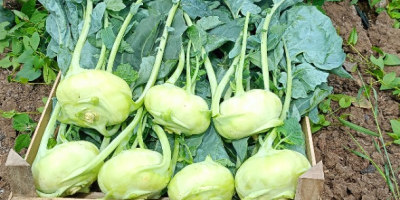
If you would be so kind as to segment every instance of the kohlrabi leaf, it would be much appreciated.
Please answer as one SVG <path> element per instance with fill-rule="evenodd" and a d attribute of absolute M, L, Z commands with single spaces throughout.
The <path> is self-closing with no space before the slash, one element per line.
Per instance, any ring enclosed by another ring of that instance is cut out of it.
<path fill-rule="evenodd" d="M 125 8 L 126 7 L 124 3 L 123 4 L 123 0 L 105 0 L 106 8 L 109 10 L 115 11 L 119 11 Z"/>
<path fill-rule="evenodd" d="M 104 44 L 107 48 L 107 49 L 111 49 L 114 43 L 116 36 L 113 31 L 112 27 L 110 26 L 107 27 L 101 31 L 101 38 Z"/>
<path fill-rule="evenodd" d="M 317 87 L 315 91 L 311 93 L 305 98 L 300 98 L 296 100 L 292 100 L 292 104 L 295 104 L 298 109 L 298 110 L 302 117 L 303 116 L 310 111 L 326 98 L 332 92 L 333 88 L 328 86 L 325 85 L 327 84 L 323 84 L 322 88 L 321 86 Z"/>
<path fill-rule="evenodd" d="M 212 29 L 224 23 L 218 19 L 220 18 L 217 16 L 210 16 L 208 17 L 204 17 L 198 20 L 196 23 L 199 26 L 203 29 L 206 30 Z"/>
<path fill-rule="evenodd" d="M 181 10 L 177 10 L 176 14 L 175 14 L 173 22 L 171 27 L 173 28 L 169 33 L 169 35 L 167 39 L 167 42 L 163 58 L 165 60 L 169 60 L 173 59 L 174 60 L 178 60 L 183 40 L 182 38 L 184 33 L 187 28 L 185 21 L 183 17 L 183 13 Z"/>
<path fill-rule="evenodd" d="M 94 7 L 91 17 L 92 17 L 89 31 L 89 35 L 90 35 L 99 31 L 103 26 L 103 17 L 106 7 L 105 3 L 103 2 L 102 2 L 98 4 Z"/>
<path fill-rule="evenodd" d="M 78 5 L 72 2 L 66 2 L 65 9 L 66 14 L 69 22 L 70 23 L 71 35 L 73 39 L 74 43 L 78 40 L 79 34 L 79 30 L 78 32 L 79 26 L 79 18 Z"/>
<path fill-rule="evenodd" d="M 308 91 L 311 90 L 313 91 L 316 87 L 317 86 L 323 83 L 326 83 L 329 75 L 329 73 L 319 70 L 314 67 L 308 63 L 303 63 L 301 64 L 296 66 L 293 75 L 293 77 L 301 81 Z"/>
<path fill-rule="evenodd" d="M 204 161 L 207 156 L 210 155 L 214 161 L 221 163 L 225 163 L 226 165 L 224 166 L 234 166 L 234 163 L 231 162 L 229 157 L 224 147 L 224 145 L 220 135 L 217 133 L 212 124 L 204 134 L 204 136 L 203 141 L 197 150 L 197 155 L 194 160 L 194 162 L 199 162 Z"/>
<path fill-rule="evenodd" d="M 135 84 L 135 86 L 142 85 L 140 84 L 146 83 L 150 76 L 152 69 L 153 66 L 155 61 L 155 57 L 154 56 L 150 56 L 148 57 L 144 57 L 142 61 L 141 61 L 139 73 L 139 77 Z"/>
<path fill-rule="evenodd" d="M 342 48 L 342 38 L 338 34 L 330 19 L 316 8 L 312 6 L 307 6 L 295 6 L 283 13 L 280 19 L 281 23 L 286 23 L 288 26 L 283 36 L 283 40 L 285 40 L 292 61 L 296 63 L 301 61 L 302 59 L 320 69 L 325 70 L 331 70 L 342 66 L 345 58 L 345 54 Z"/>
<path fill-rule="evenodd" d="M 235 42 L 239 36 L 241 31 L 242 31 L 242 28 L 244 21 L 241 19 L 237 20 L 233 20 L 219 26 L 207 32 L 208 34 L 207 42 L 204 48 L 208 52 L 212 51 L 220 47 L 228 41 Z"/>
<path fill-rule="evenodd" d="M 242 15 L 246 15 L 247 11 L 248 12 L 252 14 L 257 14 L 261 12 L 261 8 L 255 4 L 253 3 L 256 1 L 252 0 L 226 0 L 224 1 L 229 8 L 234 18 L 238 18 L 240 12 Z"/>
<path fill-rule="evenodd" d="M 210 15 L 211 13 L 206 2 L 201 0 L 181 0 L 181 6 L 184 11 L 193 19 L 197 18 L 198 17 L 205 17 Z"/>
<path fill-rule="evenodd" d="M 248 145 L 249 136 L 239 140 L 232 141 L 232 144 L 241 163 L 243 163 L 247 157 Z"/>
<path fill-rule="evenodd" d="M 304 145 L 304 134 L 302 131 L 301 126 L 295 118 L 289 118 L 285 120 L 283 125 L 277 128 L 277 130 L 281 137 L 281 141 L 288 144 L 293 145 Z"/>
<path fill-rule="evenodd" d="M 200 52 L 202 48 L 203 48 L 207 41 L 207 33 L 200 27 L 196 25 L 192 25 L 194 26 L 189 27 L 187 31 L 187 34 L 192 43 L 193 47 L 192 47 L 195 52 Z"/>
<path fill-rule="evenodd" d="M 71 36 L 70 35 L 70 30 L 68 20 L 65 12 L 63 8 L 65 6 L 61 4 L 61 1 L 47 0 L 39 0 L 39 1 L 46 9 L 50 14 L 47 18 L 46 23 L 46 30 L 55 41 L 60 45 L 68 45 L 69 40 Z"/>
<path fill-rule="evenodd" d="M 98 61 L 98 56 L 100 53 L 100 49 L 99 49 L 95 47 L 87 41 L 86 41 L 83 47 L 82 53 L 81 55 L 83 59 L 80 60 L 80 64 L 82 68 L 90 69 L 94 69 L 95 68 Z"/>
<path fill-rule="evenodd" d="M 143 58 L 147 57 L 152 55 L 156 46 L 157 46 L 156 41 L 160 30 L 161 16 L 150 15 L 149 17 L 140 21 L 137 26 L 142 28 L 136 30 L 135 32 L 127 37 L 126 40 L 131 46 L 134 52 L 133 54 L 123 54 L 119 59 L 121 63 L 132 63 L 133 67 L 138 71 Z"/>
<path fill-rule="evenodd" d="M 139 77 L 139 73 L 132 68 L 130 64 L 126 63 L 127 64 L 122 64 L 117 67 L 117 68 L 113 73 L 118 76 L 125 80 L 128 84 L 129 85 L 130 85 L 136 81 Z"/>

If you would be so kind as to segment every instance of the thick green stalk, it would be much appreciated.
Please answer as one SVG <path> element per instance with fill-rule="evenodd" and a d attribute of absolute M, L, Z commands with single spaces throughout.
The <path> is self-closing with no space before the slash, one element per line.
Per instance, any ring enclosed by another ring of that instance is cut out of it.
<path fill-rule="evenodd" d="M 102 151 L 109 145 L 111 140 L 111 136 L 115 134 L 119 129 L 121 126 L 121 124 L 117 124 L 113 126 L 111 130 L 107 130 L 106 128 L 107 135 L 112 135 L 110 136 L 105 136 L 103 139 L 102 143 L 100 147 L 100 151 Z"/>
<path fill-rule="evenodd" d="M 102 151 L 109 145 L 111 141 L 111 137 L 105 137 L 107 136 L 104 137 L 99 150 Z"/>
<path fill-rule="evenodd" d="M 168 79 L 166 82 L 167 83 L 173 84 L 177 81 L 181 74 L 184 68 L 185 62 L 185 53 L 182 45 L 180 55 L 179 54 L 179 59 L 177 67 L 174 72 Z"/>
<path fill-rule="evenodd" d="M 284 1 L 285 0 L 281 0 L 281 1 L 274 5 L 273 6 L 269 12 L 268 12 L 264 21 L 263 27 L 261 35 L 261 57 L 262 71 L 264 82 L 264 86 L 266 88 L 264 89 L 269 91 L 269 71 L 268 62 L 267 43 L 267 39 L 269 25 L 271 20 L 272 16 L 276 10 Z"/>
<path fill-rule="evenodd" d="M 202 57 L 204 60 L 204 65 L 206 69 L 207 74 L 211 89 L 211 93 L 213 97 L 215 93 L 218 85 L 215 73 L 213 67 L 206 51 L 204 47 L 201 49 Z M 184 19 L 188 26 L 192 26 L 193 24 L 193 23 L 187 13 L 184 13 Z"/>
<path fill-rule="evenodd" d="M 61 144 L 62 143 L 68 142 L 68 141 L 65 136 L 65 134 L 67 130 L 66 131 L 67 127 L 67 124 L 63 123 L 61 123 L 57 134 L 57 143 Z"/>
<path fill-rule="evenodd" d="M 212 65 L 207 53 L 203 47 L 202 49 L 202 54 L 204 61 L 204 66 L 206 70 L 208 78 L 209 83 L 211 88 L 211 94 L 213 97 L 216 91 L 218 85 L 215 73 Z"/>
<path fill-rule="evenodd" d="M 191 40 L 189 40 L 186 54 L 186 90 L 190 95 L 191 93 L 191 87 L 192 83 L 191 78 L 191 67 L 190 58 L 191 44 Z"/>
<path fill-rule="evenodd" d="M 292 94 L 292 72 L 291 67 L 292 69 L 290 55 L 287 48 L 285 41 L 283 39 L 284 48 L 286 57 L 287 71 L 287 79 L 286 94 L 284 102 L 282 111 L 280 117 L 281 120 L 285 120 L 287 115 L 287 113 L 289 110 Z"/>
<path fill-rule="evenodd" d="M 267 137 L 262 144 L 258 152 L 262 152 L 260 153 L 266 152 L 272 149 L 273 149 L 273 143 L 277 136 L 277 131 L 275 127 L 271 132 L 268 133 Z"/>
<path fill-rule="evenodd" d="M 195 89 L 196 85 L 197 77 L 199 70 L 200 67 L 199 62 L 199 57 L 197 56 L 195 57 L 196 65 L 195 71 L 194 73 L 191 82 L 192 80 L 191 85 L 192 85 L 191 88 L 191 92 L 194 94 L 195 93 Z"/>
<path fill-rule="evenodd" d="M 159 46 L 154 65 L 149 79 L 145 87 L 143 92 L 136 102 L 134 102 L 134 110 L 138 109 L 139 108 L 143 105 L 144 99 L 145 96 L 148 90 L 155 84 L 161 64 L 166 44 L 169 33 L 169 29 L 171 25 L 177 9 L 179 7 L 180 1 L 180 0 L 176 1 L 178 2 L 174 2 L 172 7 L 169 12 L 165 25 L 162 36 L 161 37 Z"/>
<path fill-rule="evenodd" d="M 56 128 L 57 117 L 59 114 L 61 110 L 61 106 L 57 103 L 55 106 L 51 115 L 48 123 L 43 134 L 38 151 L 36 156 L 35 161 L 38 160 L 44 156 L 47 152 L 47 146 L 49 138 L 51 138 Z"/>
<path fill-rule="evenodd" d="M 243 76 L 244 64 L 246 56 L 247 40 L 248 29 L 249 19 L 250 14 L 248 11 L 246 14 L 245 22 L 243 30 L 242 44 L 240 56 L 239 64 L 236 69 L 235 77 L 236 81 L 236 87 L 235 96 L 239 96 L 246 92 L 245 91 L 243 85 Z"/>
<path fill-rule="evenodd" d="M 179 142 L 179 137 L 181 137 L 180 135 L 176 134 L 174 134 L 174 146 L 172 158 L 171 163 L 171 168 L 170 168 L 172 176 L 175 172 L 175 169 L 178 161 L 180 145 Z"/>
<path fill-rule="evenodd" d="M 163 153 L 163 157 L 162 162 L 158 165 L 153 167 L 157 168 L 160 167 L 160 171 L 163 172 L 166 168 L 167 170 L 171 168 L 171 150 L 169 142 L 167 137 L 166 134 L 161 126 L 154 124 L 153 127 L 153 129 L 156 133 L 159 140 L 160 141 Z"/>
<path fill-rule="evenodd" d="M 84 166 L 78 169 L 72 173 L 67 177 L 63 179 L 63 181 L 67 181 L 79 176 L 83 174 L 88 172 L 97 166 L 107 158 L 118 146 L 120 144 L 125 140 L 129 140 L 129 136 L 133 131 L 142 118 L 143 116 L 143 107 L 139 108 L 141 109 L 138 109 L 136 114 L 134 118 L 129 124 L 112 142 L 91 161 L 91 162 Z"/>
<path fill-rule="evenodd" d="M 231 65 L 228 70 L 225 74 L 222 79 L 218 85 L 215 93 L 213 97 L 212 98 L 211 110 L 212 112 L 212 117 L 219 115 L 219 111 L 220 101 L 222 94 L 226 86 L 230 80 L 230 76 L 234 74 L 235 68 L 239 61 L 239 56 L 235 57 Z"/>
<path fill-rule="evenodd" d="M 133 9 L 133 11 L 131 10 L 126 17 L 119 31 L 115 40 L 112 48 L 110 53 L 108 63 L 106 69 L 108 72 L 112 72 L 113 68 L 114 61 L 121 42 L 127 28 L 133 16 L 136 14 L 137 10 L 138 9 Z M 140 5 L 142 1 L 143 0 L 139 0 L 134 4 L 131 6 L 136 7 Z"/>
<path fill-rule="evenodd" d="M 92 11 L 93 11 L 93 4 L 92 0 L 87 0 L 87 2 L 85 16 L 83 27 L 75 47 L 74 51 L 72 55 L 71 63 L 68 70 L 68 74 L 74 74 L 79 72 L 82 68 L 80 68 L 80 58 L 82 50 L 88 34 L 90 27 Z"/>
<path fill-rule="evenodd" d="M 146 147 L 146 146 L 143 139 L 143 134 L 145 127 L 145 126 L 147 122 L 147 115 L 145 115 L 142 119 L 142 120 L 139 125 L 137 134 L 137 138 L 140 149 L 141 148 L 145 149 Z"/>
<path fill-rule="evenodd" d="M 104 43 L 103 41 L 101 51 L 98 62 L 95 68 L 97 70 L 103 70 L 106 53 L 106 47 Z M 108 14 L 107 9 L 104 14 L 104 26 L 106 29 L 109 25 L 108 18 Z"/>

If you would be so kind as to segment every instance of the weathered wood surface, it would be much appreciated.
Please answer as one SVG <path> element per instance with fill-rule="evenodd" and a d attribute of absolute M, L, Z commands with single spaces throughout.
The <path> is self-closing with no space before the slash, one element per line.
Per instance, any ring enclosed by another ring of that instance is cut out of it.
<path fill-rule="evenodd" d="M 324 184 L 324 180 L 323 165 L 321 160 L 319 163 L 314 166 L 299 178 L 295 197 L 295 200 L 320 200 L 323 190 Z"/>
<path fill-rule="evenodd" d="M 6 176 L 10 184 L 11 190 L 14 197 L 36 197 L 36 191 L 34 186 L 34 182 L 32 174 L 30 165 L 22 158 L 12 148 L 9 152 L 5 165 L 7 172 Z"/>

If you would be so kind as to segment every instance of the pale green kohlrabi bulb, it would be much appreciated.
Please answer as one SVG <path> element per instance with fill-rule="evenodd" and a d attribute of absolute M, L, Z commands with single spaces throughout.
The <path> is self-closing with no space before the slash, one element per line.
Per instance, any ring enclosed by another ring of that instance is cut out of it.
<path fill-rule="evenodd" d="M 156 132 L 159 137 L 163 150 L 163 155 L 155 151 L 137 148 L 123 151 L 119 154 L 105 162 L 98 175 L 98 181 L 101 191 L 106 194 L 105 199 L 158 199 L 161 195 L 161 191 L 166 187 L 172 176 L 172 171 L 170 170 L 171 158 L 171 153 L 167 138 L 161 127 L 154 124 Z"/>
<path fill-rule="evenodd" d="M 169 83 L 166 83 L 161 85 L 157 85 L 151 88 L 147 93 L 144 100 L 145 107 L 154 118 L 154 122 L 163 126 L 167 131 L 179 134 L 183 133 L 188 136 L 198 134 L 204 133 L 210 125 L 211 117 L 211 113 L 205 100 L 198 96 L 189 93 L 183 89 Z"/>
<path fill-rule="evenodd" d="M 197 163 L 192 164 L 187 166 L 177 173 L 172 179 L 168 186 L 168 195 L 171 200 L 231 200 L 233 196 L 235 191 L 234 184 L 234 178 L 232 174 L 228 169 L 212 160 L 211 157 L 207 157 L 205 161 Z"/>
<path fill-rule="evenodd" d="M 305 156 L 293 150 L 276 150 L 271 148 L 270 145 L 263 145 L 255 155 L 251 157 L 242 164 L 238 170 L 235 177 L 235 185 L 237 193 L 242 200 L 263 200 L 286 199 L 293 199 L 295 194 L 298 178 L 305 172 L 310 169 L 311 165 Z"/>
<path fill-rule="evenodd" d="M 61 113 L 58 118 L 61 123 L 72 124 L 82 127 L 87 127 L 95 129 L 105 136 L 109 136 L 106 130 L 106 126 L 119 124 L 126 120 L 132 110 L 133 106 L 132 94 L 129 86 L 123 79 L 109 72 L 100 70 L 82 70 L 81 72 L 68 76 L 59 83 L 56 93 L 57 99 L 61 107 Z"/>
<path fill-rule="evenodd" d="M 282 109 L 282 103 L 278 96 L 271 92 L 259 89 L 254 89 L 244 93 L 240 96 L 235 96 L 226 100 L 220 104 L 220 114 L 213 118 L 214 125 L 218 133 L 225 138 L 230 139 L 239 139 L 260 133 L 270 128 L 278 126 L 283 124 L 283 121 L 279 119 Z"/>
<path fill-rule="evenodd" d="M 35 185 L 38 195 L 42 197 L 60 197 L 71 195 L 77 192 L 89 192 L 89 187 L 97 178 L 98 173 L 103 162 L 102 162 L 92 170 L 78 177 L 68 180 L 63 180 L 76 170 L 90 163 L 99 153 L 98 148 L 92 143 L 85 141 L 72 141 L 74 142 L 69 142 L 58 145 L 48 151 L 44 156 L 39 159 L 35 160 L 32 166 L 32 172 L 35 183 Z"/>

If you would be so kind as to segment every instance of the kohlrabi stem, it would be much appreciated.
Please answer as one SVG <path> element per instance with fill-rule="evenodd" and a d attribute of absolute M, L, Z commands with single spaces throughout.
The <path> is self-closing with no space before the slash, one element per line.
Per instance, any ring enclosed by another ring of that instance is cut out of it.
<path fill-rule="evenodd" d="M 213 97 L 214 96 L 218 84 L 217 81 L 215 73 L 213 67 L 206 51 L 204 47 L 203 47 L 201 51 L 203 59 L 204 59 L 204 65 L 206 69 L 207 74 L 211 89 L 211 93 Z M 188 26 L 192 26 L 193 24 L 193 23 L 188 14 L 184 12 L 184 19 Z"/>
<path fill-rule="evenodd" d="M 95 68 L 97 70 L 103 70 L 106 52 L 106 47 L 104 41 L 102 44 L 101 51 L 98 62 Z M 104 28 L 107 28 L 109 24 L 108 21 L 108 14 L 107 9 L 104 14 Z"/>
<path fill-rule="evenodd" d="M 228 87 L 226 91 L 225 90 L 225 94 L 223 98 L 223 101 L 227 100 L 231 98 L 232 98 L 233 91 L 232 87 Z"/>
<path fill-rule="evenodd" d="M 264 22 L 261 35 L 261 57 L 262 71 L 264 83 L 264 88 L 269 91 L 269 71 L 268 62 L 267 43 L 267 39 L 269 25 L 272 17 L 277 8 L 284 2 L 284 0 L 280 0 L 276 5 L 275 3 L 269 12 L 268 11 L 264 21 Z"/>
<path fill-rule="evenodd" d="M 212 102 L 211 106 L 212 116 L 213 117 L 217 116 L 219 113 L 220 100 L 223 92 L 226 86 L 229 82 L 230 80 L 230 76 L 234 74 L 235 68 L 239 61 L 239 56 L 236 56 L 233 61 L 231 65 L 227 71 L 218 85 L 215 93 L 213 97 L 212 98 Z"/>
<path fill-rule="evenodd" d="M 111 138 L 112 137 L 108 137 L 106 136 L 104 137 L 99 150 L 102 151 L 110 144 Z"/>
<path fill-rule="evenodd" d="M 153 127 L 153 129 L 156 133 L 159 140 L 160 141 L 163 153 L 163 157 L 162 161 L 158 166 L 167 168 L 168 170 L 171 166 L 171 151 L 169 142 L 167 137 L 166 134 L 161 126 L 154 124 Z"/>
<path fill-rule="evenodd" d="M 191 78 L 191 67 L 190 58 L 191 44 L 191 40 L 189 40 L 187 48 L 186 57 L 186 90 L 190 95 L 191 93 L 191 87 L 192 83 Z"/>
<path fill-rule="evenodd" d="M 267 138 L 264 141 L 259 151 L 261 150 L 266 151 L 273 149 L 273 143 L 277 136 L 277 132 L 275 127 L 273 130 L 272 128 L 272 132 L 271 130 L 269 134 L 268 132 Z"/>
<path fill-rule="evenodd" d="M 248 76 L 248 78 L 246 80 L 246 85 L 245 90 L 248 91 L 251 89 L 251 83 L 250 85 L 251 77 L 252 76 Z M 250 71 L 250 63 L 246 63 L 246 68 L 244 68 L 248 71 Z"/>
<path fill-rule="evenodd" d="M 65 136 L 67 125 L 68 124 L 62 123 L 61 122 L 57 135 L 57 140 L 56 138 L 57 143 L 61 144 L 62 143 L 68 142 L 68 141 Z"/>
<path fill-rule="evenodd" d="M 174 147 L 172 156 L 171 165 L 171 174 L 173 175 L 175 172 L 175 170 L 177 163 L 179 155 L 180 144 L 179 143 L 179 137 L 181 137 L 180 135 L 176 134 L 174 134 Z"/>
<path fill-rule="evenodd" d="M 36 156 L 35 161 L 38 160 L 44 156 L 47 152 L 47 146 L 49 138 L 51 138 L 55 131 L 56 127 L 57 117 L 59 114 L 61 110 L 61 106 L 57 102 L 56 104 L 53 110 L 48 123 L 43 134 L 38 151 Z"/>
<path fill-rule="evenodd" d="M 177 67 L 174 72 L 168 79 L 166 82 L 167 83 L 174 84 L 179 78 L 182 73 L 183 70 L 185 65 L 185 53 L 182 45 L 180 55 L 179 54 L 179 59 Z"/>
<path fill-rule="evenodd" d="M 133 111 L 139 108 L 143 105 L 144 99 L 145 96 L 147 92 L 155 83 L 157 79 L 158 73 L 161 66 L 163 56 L 167 40 L 169 34 L 169 30 L 176 12 L 177 8 L 179 7 L 180 1 L 181 0 L 176 0 L 178 1 L 173 1 L 173 5 L 168 14 L 162 36 L 161 37 L 159 46 L 157 50 L 157 53 L 151 74 L 149 79 L 141 95 L 135 103 L 134 101 L 134 107 Z"/>
<path fill-rule="evenodd" d="M 137 7 L 141 4 L 142 0 L 137 0 L 137 2 L 132 5 L 130 11 L 126 17 L 121 27 L 120 28 L 110 53 L 109 58 L 106 69 L 108 72 L 112 72 L 115 58 L 121 42 L 127 28 L 132 18 L 137 12 Z"/>
<path fill-rule="evenodd" d="M 140 107 L 137 111 L 137 112 L 134 118 L 124 130 L 102 151 L 89 163 L 86 165 L 78 169 L 62 180 L 63 181 L 67 181 L 88 172 L 97 166 L 102 162 L 117 148 L 119 144 L 125 140 L 129 140 L 129 136 L 133 131 L 142 118 L 143 116 L 143 107 Z"/>
<path fill-rule="evenodd" d="M 121 124 L 117 124 L 115 125 L 110 129 L 112 130 L 108 130 L 106 129 L 107 134 L 105 135 L 107 136 L 104 136 L 102 143 L 100 147 L 100 151 L 102 151 L 109 145 L 111 140 L 111 136 L 115 134 L 119 129 L 121 126 Z"/>
<path fill-rule="evenodd" d="M 218 85 L 215 73 L 212 65 L 207 53 L 203 47 L 202 49 L 202 54 L 204 58 L 204 67 L 205 67 L 208 78 L 209 83 L 211 88 L 211 94 L 213 97 L 216 91 L 217 85 Z"/>
<path fill-rule="evenodd" d="M 241 96 L 245 91 L 243 85 L 243 73 L 245 60 L 246 56 L 247 40 L 247 36 L 249 20 L 250 13 L 248 11 L 246 14 L 245 22 L 243 30 L 242 44 L 240 56 L 239 64 L 236 69 L 235 77 L 236 81 L 236 87 L 235 96 Z"/>
<path fill-rule="evenodd" d="M 144 142 L 143 137 L 143 133 L 145 129 L 145 126 L 147 122 L 147 115 L 145 115 L 142 119 L 139 125 L 137 135 L 137 139 L 138 141 L 139 147 L 144 149 L 147 148 Z"/>
<path fill-rule="evenodd" d="M 280 118 L 283 122 L 286 118 L 288 110 L 289 112 L 290 101 L 291 103 L 292 83 L 292 75 L 290 54 L 289 53 L 286 44 L 284 40 L 282 40 L 283 42 L 283 46 L 285 51 L 287 68 L 287 80 L 286 93 L 284 102 Z"/>
<path fill-rule="evenodd" d="M 82 50 L 88 34 L 90 27 L 92 11 L 93 11 L 93 4 L 92 0 L 87 0 L 87 2 L 85 16 L 84 22 L 82 30 L 80 34 L 72 55 L 71 63 L 68 70 L 68 74 L 74 74 L 81 70 L 80 65 L 80 58 Z"/>
<path fill-rule="evenodd" d="M 191 79 L 191 93 L 194 94 L 195 92 L 196 83 L 199 70 L 200 67 L 199 62 L 199 57 L 196 55 L 195 59 L 196 63 L 195 73 L 194 71 L 193 76 Z"/>

